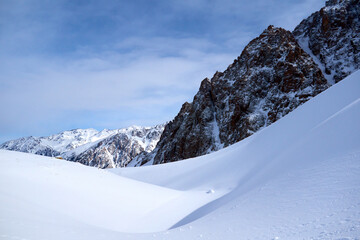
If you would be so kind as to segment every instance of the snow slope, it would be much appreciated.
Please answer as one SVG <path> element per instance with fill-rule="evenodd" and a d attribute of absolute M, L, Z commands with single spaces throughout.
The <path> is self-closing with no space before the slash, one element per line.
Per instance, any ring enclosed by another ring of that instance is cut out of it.
<path fill-rule="evenodd" d="M 197 158 L 167 164 L 134 168 L 104 170 L 92 168 L 69 162 L 28 154 L 0 150 L 0 239 L 339 239 L 359 239 L 360 229 L 360 70 L 298 108 L 275 123 L 240 142 L 217 152 Z"/>

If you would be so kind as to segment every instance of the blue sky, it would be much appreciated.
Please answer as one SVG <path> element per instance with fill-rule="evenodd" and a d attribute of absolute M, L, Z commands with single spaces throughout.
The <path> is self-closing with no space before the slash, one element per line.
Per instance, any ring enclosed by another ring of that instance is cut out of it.
<path fill-rule="evenodd" d="M 240 0 L 151 0 L 96 1 L 92 0 L 69 1 L 37 0 L 0 0 L 0 117 L 0 142 L 24 136 L 44 136 L 75 128 L 115 129 L 135 125 L 153 125 L 171 120 L 178 112 L 183 102 L 192 100 L 202 79 L 210 77 L 217 71 L 223 71 L 239 55 L 246 44 L 271 24 L 291 30 L 303 19 L 324 5 L 324 0 L 254 0 L 250 1 Z"/>

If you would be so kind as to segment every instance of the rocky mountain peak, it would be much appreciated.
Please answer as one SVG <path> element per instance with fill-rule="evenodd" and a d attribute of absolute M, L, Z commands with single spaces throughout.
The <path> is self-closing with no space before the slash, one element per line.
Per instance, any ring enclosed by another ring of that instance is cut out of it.
<path fill-rule="evenodd" d="M 339 81 L 360 67 L 360 20 L 359 0 L 331 0 L 326 2 L 326 6 L 303 21 L 292 32 L 271 25 L 247 45 L 239 57 L 223 72 L 216 72 L 210 80 L 206 78 L 202 81 L 198 92 L 194 97 L 193 102 L 184 104 L 178 115 L 167 125 L 157 146 L 152 153 L 140 155 L 136 162 L 140 165 L 149 162 L 156 164 L 184 159 L 199 156 L 232 144 L 243 139 L 264 127 L 276 121 L 303 103 L 326 89 L 332 84 Z"/>
<path fill-rule="evenodd" d="M 217 116 L 220 120 L 218 124 L 220 131 L 220 140 L 226 146 L 234 143 L 250 135 L 262 127 L 270 124 L 289 112 L 297 106 L 306 101 L 311 97 L 326 89 L 327 85 L 321 72 L 316 66 L 309 55 L 305 53 L 297 43 L 291 32 L 270 25 L 260 36 L 251 41 L 245 48 L 242 53 L 232 65 L 225 71 L 223 75 L 212 80 L 213 87 L 216 93 Z"/>
<path fill-rule="evenodd" d="M 210 89 L 209 88 L 211 89 L 211 81 L 207 78 L 205 78 L 201 83 L 200 85 L 199 92 L 206 92 Z"/>
<path fill-rule="evenodd" d="M 241 140 L 285 115 L 290 111 L 328 87 L 327 82 L 320 70 L 308 54 L 301 49 L 291 32 L 271 25 L 247 45 L 239 57 L 223 72 L 216 72 L 211 79 L 206 78 L 201 82 L 199 90 L 195 96 L 192 103 L 185 103 L 174 120 L 167 124 L 159 142 L 152 153 L 139 155 L 137 162 L 143 164 L 150 161 L 156 164 L 180 160 L 198 156 L 217 150 Z"/>
<path fill-rule="evenodd" d="M 342 4 L 346 4 L 350 1 L 348 0 L 327 0 L 325 4 L 326 7 L 329 7 L 338 6 Z"/>
<path fill-rule="evenodd" d="M 275 35 L 279 33 L 279 32 L 285 30 L 281 28 L 274 27 L 274 25 L 269 25 L 267 29 L 265 29 L 261 35 L 260 36 L 260 37 L 266 35 Z"/>
<path fill-rule="evenodd" d="M 313 57 L 323 72 L 330 83 L 335 83 L 340 81 L 354 71 L 360 68 L 360 5 L 359 0 L 331 0 L 326 2 L 326 6 L 313 14 L 298 25 L 293 32 L 297 40 L 304 50 Z"/>

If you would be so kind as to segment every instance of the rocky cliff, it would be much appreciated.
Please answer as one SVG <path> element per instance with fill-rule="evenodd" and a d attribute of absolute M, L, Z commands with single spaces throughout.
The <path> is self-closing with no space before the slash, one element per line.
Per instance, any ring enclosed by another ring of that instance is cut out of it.
<path fill-rule="evenodd" d="M 298 106 L 324 90 L 329 86 L 321 71 L 309 55 L 299 46 L 292 33 L 281 28 L 269 27 L 262 34 L 247 45 L 240 56 L 223 72 L 218 72 L 210 79 L 204 79 L 198 92 L 195 96 L 192 103 L 185 103 L 176 117 L 166 127 L 157 146 L 152 154 L 142 155 L 141 164 L 151 160 L 155 164 L 174 161 L 199 156 L 230 145 L 243 139 L 262 128 L 274 122 Z"/>
<path fill-rule="evenodd" d="M 356 70 L 360 68 L 360 5 L 359 0 L 331 0 L 326 2 L 326 6 L 313 14 L 298 25 L 293 32 L 294 36 L 300 44 L 315 60 L 323 71 L 326 78 L 332 83 L 338 82 Z"/>
<path fill-rule="evenodd" d="M 230 145 L 243 139 L 264 127 L 276 121 L 300 105 L 353 72 L 360 68 L 359 60 L 360 40 L 359 9 L 360 5 L 358 0 L 331 0 L 326 2 L 326 6 L 300 23 L 292 33 L 283 29 L 270 26 L 261 35 L 250 42 L 236 60 L 223 72 L 218 72 L 210 79 L 204 79 L 192 103 L 184 103 L 178 115 L 166 126 L 158 144 L 153 152 L 140 154 L 131 165 L 139 166 L 146 163 L 156 164 L 181 160 L 206 154 Z"/>

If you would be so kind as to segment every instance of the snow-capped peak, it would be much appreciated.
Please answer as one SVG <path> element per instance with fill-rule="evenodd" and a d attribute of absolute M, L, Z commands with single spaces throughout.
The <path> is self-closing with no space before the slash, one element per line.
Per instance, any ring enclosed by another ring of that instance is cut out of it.
<path fill-rule="evenodd" d="M 118 166 L 120 161 L 122 166 L 139 153 L 143 151 L 151 151 L 155 146 L 163 130 L 164 124 L 151 127 L 131 126 L 126 128 L 110 130 L 106 129 L 99 131 L 93 128 L 85 129 L 75 129 L 66 131 L 46 137 L 35 137 L 31 136 L 9 141 L 0 145 L 0 149 L 4 149 L 31 153 L 48 156 L 60 156 L 68 160 L 80 162 L 87 165 L 102 167 L 111 167 Z M 102 152 L 107 149 L 107 157 L 101 156 L 93 156 L 89 159 L 85 158 L 91 153 Z M 116 144 L 116 149 L 111 150 L 106 147 Z M 121 141 L 114 141 L 119 138 L 126 139 Z"/>

